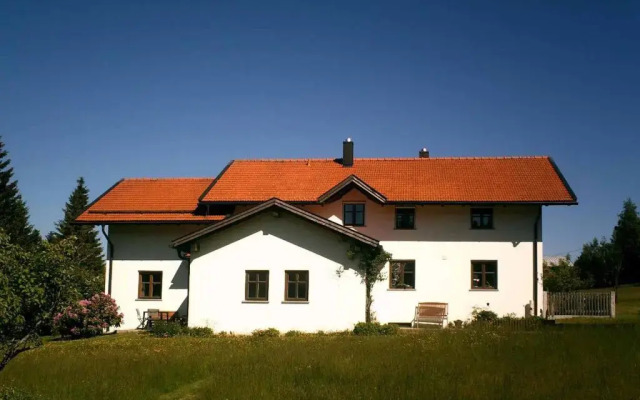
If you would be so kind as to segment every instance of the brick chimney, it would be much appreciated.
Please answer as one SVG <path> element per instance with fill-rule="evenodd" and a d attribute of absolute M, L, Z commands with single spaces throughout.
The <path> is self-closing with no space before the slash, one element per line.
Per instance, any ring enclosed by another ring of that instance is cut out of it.
<path fill-rule="evenodd" d="M 353 156 L 354 152 L 354 144 L 351 139 L 352 138 L 347 138 L 343 143 L 343 154 L 342 161 L 343 167 L 349 167 L 353 166 L 353 162 L 354 158 Z"/>

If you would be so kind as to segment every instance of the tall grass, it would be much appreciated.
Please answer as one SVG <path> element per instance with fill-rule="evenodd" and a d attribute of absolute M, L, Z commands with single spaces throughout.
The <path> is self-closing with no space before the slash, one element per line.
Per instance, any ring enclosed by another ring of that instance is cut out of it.
<path fill-rule="evenodd" d="M 303 336 L 272 338 L 231 337 L 197 338 L 182 337 L 165 339 L 129 334 L 68 342 L 51 342 L 42 348 L 22 354 L 0 374 L 0 384 L 10 383 L 19 388 L 48 396 L 52 399 L 232 399 L 258 398 L 263 399 L 299 398 L 312 399 L 399 399 L 404 398 L 467 399 L 634 399 L 640 397 L 640 326 L 621 326 L 581 327 L 577 326 L 522 332 L 482 329 L 427 331 L 417 334 L 386 337 L 330 336 L 315 337 Z"/>

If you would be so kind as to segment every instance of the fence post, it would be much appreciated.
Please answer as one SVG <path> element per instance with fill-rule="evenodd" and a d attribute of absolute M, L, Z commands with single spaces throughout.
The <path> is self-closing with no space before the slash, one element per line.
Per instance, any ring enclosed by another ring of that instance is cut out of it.
<path fill-rule="evenodd" d="M 542 301 L 543 311 L 543 315 L 540 317 L 548 318 L 548 293 L 547 291 L 543 291 L 543 297 Z"/>
<path fill-rule="evenodd" d="M 615 292 L 616 291 L 612 291 L 611 294 L 611 315 L 610 313 L 611 318 L 615 318 L 616 299 Z"/>

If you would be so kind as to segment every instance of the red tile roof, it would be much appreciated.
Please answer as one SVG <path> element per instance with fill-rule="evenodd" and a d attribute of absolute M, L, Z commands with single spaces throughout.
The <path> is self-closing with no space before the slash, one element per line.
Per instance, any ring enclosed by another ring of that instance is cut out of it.
<path fill-rule="evenodd" d="M 198 197 L 213 183 L 213 178 L 137 178 L 135 179 L 124 179 L 120 181 L 91 204 L 87 210 L 76 219 L 77 222 L 86 223 L 166 222 L 204 222 L 221 220 L 225 216 L 215 215 L 198 215 L 194 213 L 198 205 Z"/>
<path fill-rule="evenodd" d="M 490 157 L 484 158 L 401 158 L 355 159 L 352 167 L 343 167 L 338 160 L 328 159 L 256 160 L 237 160 L 232 162 L 202 198 L 203 202 L 231 203 L 236 202 L 262 202 L 274 197 L 289 202 L 317 202 L 319 197 L 353 174 L 386 198 L 388 202 L 479 203 L 521 203 L 576 204 L 576 198 L 550 157 Z"/>

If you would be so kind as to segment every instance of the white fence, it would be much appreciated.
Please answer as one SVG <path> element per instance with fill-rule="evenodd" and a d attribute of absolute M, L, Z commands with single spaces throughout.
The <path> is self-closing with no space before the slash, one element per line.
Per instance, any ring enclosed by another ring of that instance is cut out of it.
<path fill-rule="evenodd" d="M 546 317 L 552 319 L 559 318 L 582 317 L 615 317 L 615 292 L 594 292 L 579 291 L 575 292 L 544 292 L 543 303 Z"/>

